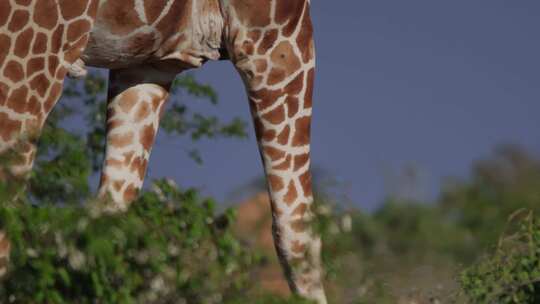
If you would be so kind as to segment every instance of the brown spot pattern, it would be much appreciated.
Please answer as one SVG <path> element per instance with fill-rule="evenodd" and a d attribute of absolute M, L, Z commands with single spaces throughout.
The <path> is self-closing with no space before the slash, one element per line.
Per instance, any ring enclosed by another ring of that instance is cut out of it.
<path fill-rule="evenodd" d="M 269 90 L 265 88 L 255 91 L 249 92 L 252 99 L 254 98 L 262 100 L 259 102 L 253 102 L 257 111 L 261 111 L 273 105 L 276 100 L 282 95 L 282 91 L 280 90 Z"/>
<path fill-rule="evenodd" d="M 314 68 L 310 69 L 308 73 L 307 84 L 306 90 L 304 98 L 304 108 L 311 108 L 312 106 L 313 91 L 314 81 Z"/>
<path fill-rule="evenodd" d="M 128 152 L 127 152 L 123 154 L 124 158 L 124 165 L 126 165 L 126 166 L 130 164 L 133 158 L 134 154 L 134 152 L 132 151 Z"/>
<path fill-rule="evenodd" d="M 293 181 L 290 181 L 288 186 L 287 193 L 284 195 L 283 199 L 286 204 L 290 206 L 296 199 L 298 195 Z"/>
<path fill-rule="evenodd" d="M 59 60 L 57 56 L 49 56 L 48 59 L 48 67 L 49 73 L 53 78 L 56 74 L 56 71 L 59 65 Z"/>
<path fill-rule="evenodd" d="M 135 172 L 139 175 L 139 179 L 142 180 L 144 179 L 144 175 L 146 171 L 147 161 L 147 160 L 142 157 L 135 157 L 130 167 L 131 171 Z"/>
<path fill-rule="evenodd" d="M 302 154 L 294 157 L 294 171 L 297 171 L 305 165 L 309 160 L 309 154 Z"/>
<path fill-rule="evenodd" d="M 270 146 L 265 145 L 263 148 L 264 154 L 269 157 L 272 161 L 275 161 L 284 157 L 285 156 L 285 152 L 283 151 Z"/>
<path fill-rule="evenodd" d="M 22 80 L 24 76 L 24 72 L 23 67 L 20 63 L 17 62 L 12 60 L 13 61 L 10 61 L 6 64 L 4 72 L 4 76 L 14 82 L 18 82 Z"/>
<path fill-rule="evenodd" d="M 140 142 L 145 150 L 148 151 L 151 149 L 154 140 L 155 132 L 153 125 L 149 124 L 150 125 L 145 126 L 142 131 L 140 135 Z"/>
<path fill-rule="evenodd" d="M 124 197 L 124 201 L 129 202 L 133 201 L 137 196 L 138 192 L 138 189 L 132 184 L 130 184 L 126 189 L 124 192 L 123 199 Z"/>
<path fill-rule="evenodd" d="M 67 37 L 68 41 L 72 42 L 76 41 L 83 35 L 84 35 L 90 31 L 91 24 L 88 21 L 84 20 L 80 20 L 70 23 L 67 30 Z"/>
<path fill-rule="evenodd" d="M 132 143 L 134 135 L 133 132 L 129 131 L 128 132 L 120 134 L 114 134 L 110 136 L 110 142 L 109 142 L 113 147 L 120 148 L 124 147 Z"/>
<path fill-rule="evenodd" d="M 120 191 L 122 187 L 125 183 L 125 181 L 115 181 L 111 184 L 113 184 L 113 188 L 117 191 Z"/>
<path fill-rule="evenodd" d="M 299 177 L 300 182 L 302 186 L 303 190 L 305 196 L 312 196 L 311 175 L 309 171 L 307 171 Z"/>
<path fill-rule="evenodd" d="M 290 128 L 287 124 L 287 126 L 285 126 L 280 134 L 279 134 L 277 139 L 278 143 L 282 145 L 286 145 L 288 142 L 289 140 Z"/>
<path fill-rule="evenodd" d="M 37 93 L 42 97 L 44 97 L 49 87 L 50 80 L 48 78 L 45 74 L 41 73 L 32 78 L 31 82 L 30 80 L 30 85 L 31 89 L 36 90 Z"/>
<path fill-rule="evenodd" d="M 286 170 L 290 167 L 292 159 L 291 155 L 287 155 L 284 161 L 277 165 L 273 167 L 272 168 L 272 169 L 277 170 Z"/>
<path fill-rule="evenodd" d="M 32 42 L 34 36 L 34 32 L 32 28 L 28 28 L 20 34 L 16 40 L 15 45 L 14 54 L 20 58 L 24 58 L 29 52 L 30 46 Z"/>
<path fill-rule="evenodd" d="M 303 217 L 307 211 L 308 209 L 308 205 L 305 203 L 300 203 L 294 210 L 292 213 L 292 216 L 298 216 Z"/>
<path fill-rule="evenodd" d="M 266 60 L 264 59 L 258 59 L 254 61 L 255 67 L 256 72 L 259 73 L 264 73 L 267 69 L 268 65 Z"/>
<path fill-rule="evenodd" d="M 51 91 L 46 101 L 45 100 L 44 109 L 45 113 L 49 113 L 52 108 L 56 103 L 61 93 L 62 89 L 62 83 L 57 83 L 53 84 L 51 90 Z M 44 77 L 44 74 L 40 74 L 41 77 Z M 48 80 L 47 83 L 48 85 Z"/>
<path fill-rule="evenodd" d="M 124 35 L 129 33 L 135 29 L 143 25 L 142 21 L 139 18 L 135 9 L 133 9 L 135 5 L 133 0 L 126 0 L 122 1 L 109 1 L 105 2 L 104 7 L 99 10 L 102 15 L 100 17 L 111 31 L 112 34 L 119 35 Z"/>
<path fill-rule="evenodd" d="M 277 176 L 272 174 L 268 174 L 267 178 L 270 186 L 273 191 L 280 191 L 284 186 L 283 182 L 281 178 Z"/>
<path fill-rule="evenodd" d="M 159 107 L 164 99 L 159 97 L 160 96 L 153 96 L 152 101 L 152 111 L 157 112 Z"/>
<path fill-rule="evenodd" d="M 292 230 L 298 233 L 304 232 L 306 229 L 306 225 L 305 221 L 300 219 L 301 220 L 296 220 L 292 222 L 291 223 L 290 225 Z"/>
<path fill-rule="evenodd" d="M 297 57 L 294 52 L 291 44 L 287 41 L 283 41 L 277 45 L 271 53 L 270 57 L 275 67 L 271 70 L 268 81 L 268 85 L 274 85 L 284 80 L 282 79 L 296 72 L 299 69 L 301 65 L 300 61 Z"/>
<path fill-rule="evenodd" d="M 288 117 L 291 118 L 298 113 L 299 107 L 299 99 L 295 97 L 288 96 L 286 99 L 285 103 L 287 104 L 288 110 Z"/>
<path fill-rule="evenodd" d="M 107 131 L 109 132 L 113 130 L 118 127 L 122 126 L 124 122 L 124 121 L 120 119 L 116 119 L 112 118 L 107 121 Z"/>
<path fill-rule="evenodd" d="M 57 25 L 58 21 L 58 6 L 55 0 L 37 0 L 34 8 L 33 17 L 34 22 L 41 27 L 48 29 L 53 29 Z"/>
<path fill-rule="evenodd" d="M 21 129 L 22 124 L 21 121 L 15 120 L 10 119 L 8 115 L 5 113 L 0 112 L 0 136 L 5 142 L 9 141 L 17 134 L 18 134 Z"/>
<path fill-rule="evenodd" d="M 25 112 L 26 104 L 26 100 L 28 93 L 28 89 L 25 85 L 15 90 L 13 90 L 8 99 L 8 103 L 7 106 L 14 111 L 18 113 L 23 113 Z"/>
<path fill-rule="evenodd" d="M 285 86 L 284 91 L 288 93 L 290 95 L 295 95 L 299 94 L 303 87 L 304 76 L 304 72 L 302 72 L 298 75 L 290 82 Z"/>
<path fill-rule="evenodd" d="M 274 29 L 266 31 L 265 31 L 263 39 L 259 45 L 258 54 L 262 55 L 266 53 L 274 44 L 277 39 L 278 35 L 278 31 Z"/>
<path fill-rule="evenodd" d="M 313 33 L 313 29 L 309 12 L 309 10 L 306 10 L 303 17 L 301 26 L 300 31 L 296 40 L 298 46 L 299 44 L 302 54 L 302 58 L 303 62 L 308 62 L 313 56 L 313 42 L 312 37 Z"/>
<path fill-rule="evenodd" d="M 0 105 L 4 105 L 7 99 L 8 91 L 9 93 L 9 87 L 5 84 L 0 82 Z"/>
<path fill-rule="evenodd" d="M 160 20 L 156 27 L 161 33 L 164 36 L 171 36 L 177 29 L 177 22 L 175 22 L 178 18 L 178 16 L 184 16 L 184 10 L 187 9 L 186 1 L 173 1 L 172 5 L 166 15 L 162 18 Z M 179 26 L 186 26 L 186 24 L 183 24 Z"/>
<path fill-rule="evenodd" d="M 273 140 L 276 136 L 276 134 L 275 130 L 270 129 L 266 129 L 261 125 L 262 126 L 258 128 L 259 130 L 259 135 L 257 135 L 258 138 L 262 138 L 265 141 L 269 141 Z M 260 131 L 261 130 L 263 131 Z"/>
<path fill-rule="evenodd" d="M 108 158 L 106 161 L 106 166 L 111 167 L 122 168 L 122 166 L 123 162 L 117 159 L 112 158 Z"/>
<path fill-rule="evenodd" d="M 231 6 L 235 8 L 237 16 L 242 23 L 247 26 L 260 27 L 268 25 L 270 22 L 270 9 L 271 1 L 244 0 L 231 0 Z"/>
<path fill-rule="evenodd" d="M 83 14 L 86 8 L 88 0 L 80 0 L 76 1 L 72 0 L 59 0 L 59 5 L 61 10 L 61 14 L 65 20 L 69 20 L 74 18 Z"/>
<path fill-rule="evenodd" d="M 35 54 L 41 54 L 45 52 L 47 48 L 47 36 L 43 33 L 37 33 L 36 36 L 36 38 L 32 49 L 32 53 Z"/>
<path fill-rule="evenodd" d="M 26 108 L 26 112 L 30 113 L 31 114 L 36 115 L 41 112 L 41 104 L 38 99 L 34 96 L 32 96 L 27 103 Z"/>
<path fill-rule="evenodd" d="M 22 29 L 28 22 L 29 17 L 29 13 L 25 10 L 16 10 L 13 14 L 10 21 L 8 26 L 8 30 L 12 32 L 16 32 Z"/>
<path fill-rule="evenodd" d="M 0 45 L 4 46 L 1 48 L 0 49 L 0 66 L 2 66 L 5 59 L 6 58 L 10 48 L 11 41 L 10 37 L 4 34 L 0 34 Z"/>
<path fill-rule="evenodd" d="M 146 0 L 145 2 L 144 0 L 145 13 L 148 23 L 151 24 L 158 18 L 163 9 L 166 4 L 166 0 Z"/>
<path fill-rule="evenodd" d="M 296 240 L 292 242 L 291 246 L 291 250 L 296 253 L 299 254 L 305 253 L 306 249 L 306 245 Z"/>
<path fill-rule="evenodd" d="M 88 41 L 89 37 L 89 34 L 86 34 L 78 40 L 75 44 L 71 45 L 69 49 L 65 53 L 64 57 L 67 62 L 72 63 L 76 61 L 80 56 L 82 51 L 86 45 Z"/>
<path fill-rule="evenodd" d="M 30 59 L 26 65 L 26 73 L 27 77 L 31 77 L 33 74 L 38 72 L 44 69 L 45 67 L 45 62 L 44 58 L 40 57 L 36 57 L 31 59 Z"/>
<path fill-rule="evenodd" d="M 138 95 L 137 90 L 127 90 L 127 91 L 123 93 L 118 103 L 120 107 L 121 110 L 125 113 L 129 113 L 135 104 L 138 98 Z"/>
<path fill-rule="evenodd" d="M 257 43 L 261 36 L 261 31 L 259 30 L 252 30 L 247 33 L 247 37 L 254 43 Z"/>
<path fill-rule="evenodd" d="M 151 112 L 149 104 L 146 102 L 140 102 L 137 110 L 135 114 L 135 122 L 139 122 L 145 119 L 150 113 Z"/>
<path fill-rule="evenodd" d="M 278 124 L 282 122 L 284 120 L 285 116 L 284 105 L 279 105 L 274 109 L 267 113 L 262 116 L 262 118 L 269 122 L 273 124 Z"/>
<path fill-rule="evenodd" d="M 2 26 L 7 23 L 9 16 L 11 12 L 11 6 L 9 2 L 4 0 L 5 1 L 0 1 L 0 26 Z"/>
<path fill-rule="evenodd" d="M 60 24 L 53 33 L 51 41 L 51 51 L 53 54 L 57 54 L 60 50 L 62 41 L 62 39 L 64 32 L 64 25 L 62 24 Z"/>
<path fill-rule="evenodd" d="M 299 18 L 295 16 L 301 16 L 303 8 L 305 4 L 305 0 L 292 0 L 288 1 L 276 1 L 276 10 L 274 19 L 277 24 L 282 24 L 288 21 L 292 18 Z"/>
<path fill-rule="evenodd" d="M 295 130 L 294 135 L 292 141 L 293 146 L 302 146 L 308 144 L 310 139 L 310 126 L 311 118 L 307 116 L 303 116 L 305 117 L 298 118 L 295 122 Z"/>

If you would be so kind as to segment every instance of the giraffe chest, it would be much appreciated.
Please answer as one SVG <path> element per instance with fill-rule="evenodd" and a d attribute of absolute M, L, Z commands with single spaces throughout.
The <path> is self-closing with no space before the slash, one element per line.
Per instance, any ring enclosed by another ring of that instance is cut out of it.
<path fill-rule="evenodd" d="M 123 68 L 137 65 L 147 62 L 168 61 L 182 69 L 188 67 L 198 67 L 207 59 L 218 59 L 223 27 L 223 20 L 220 10 L 218 0 L 101 0 L 94 28 L 91 33 L 89 42 L 82 58 L 87 65 L 108 68 Z"/>

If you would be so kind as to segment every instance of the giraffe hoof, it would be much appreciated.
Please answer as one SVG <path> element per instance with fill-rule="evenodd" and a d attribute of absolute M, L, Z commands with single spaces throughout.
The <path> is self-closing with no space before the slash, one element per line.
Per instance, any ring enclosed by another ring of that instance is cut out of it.
<path fill-rule="evenodd" d="M 87 71 L 85 65 L 85 63 L 81 60 L 83 59 L 77 59 L 68 69 L 68 76 L 72 78 L 82 78 L 86 76 L 87 75 Z"/>

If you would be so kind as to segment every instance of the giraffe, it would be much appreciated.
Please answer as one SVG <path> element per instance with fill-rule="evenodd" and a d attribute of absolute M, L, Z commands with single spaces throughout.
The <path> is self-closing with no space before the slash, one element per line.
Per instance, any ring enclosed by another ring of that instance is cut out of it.
<path fill-rule="evenodd" d="M 125 211 L 137 195 L 142 186 L 150 154 L 174 77 L 183 71 L 199 67 L 209 60 L 230 60 L 244 81 L 271 200 L 275 248 L 291 291 L 320 304 L 327 302 L 322 282 L 323 271 L 320 260 L 321 240 L 311 229 L 313 199 L 310 168 L 310 131 L 315 63 L 315 54 L 309 0 L 2 0 L 0 6 L 0 153 L 14 155 L 14 161 L 0 170 L 0 180 L 7 184 L 15 180 L 24 180 L 31 170 L 40 131 L 50 111 L 60 96 L 65 75 L 83 77 L 86 73 L 85 65 L 109 69 L 106 148 L 98 196 L 110 201 L 110 211 Z M 0 232 L 0 276 L 6 272 L 10 246 L 7 234 Z"/>

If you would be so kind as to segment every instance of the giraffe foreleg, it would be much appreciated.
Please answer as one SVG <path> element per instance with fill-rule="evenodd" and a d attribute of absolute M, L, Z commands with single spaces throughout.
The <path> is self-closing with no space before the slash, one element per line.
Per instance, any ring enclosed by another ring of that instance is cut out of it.
<path fill-rule="evenodd" d="M 109 99 L 107 107 L 107 128 L 106 149 L 99 190 L 100 199 L 111 200 L 113 204 L 108 204 L 106 210 L 111 212 L 126 210 L 131 202 L 135 199 L 143 184 L 150 153 L 158 130 L 161 112 L 167 99 L 170 82 L 174 79 L 174 75 L 163 77 L 161 81 L 152 81 L 153 72 L 152 68 L 140 69 L 111 70 L 109 88 Z M 163 79 L 170 79 L 170 81 L 163 81 Z"/>
<path fill-rule="evenodd" d="M 0 37 L 0 184 L 5 192 L 0 203 L 0 208 L 5 208 L 23 194 L 24 185 L 31 170 L 36 152 L 36 143 L 42 128 L 48 115 L 60 97 L 67 66 L 77 60 L 85 47 L 96 15 L 98 1 L 48 1 L 48 2 L 1 0 Z M 6 276 L 11 245 L 8 236 L 0 222 L 0 279 Z M 65 11 L 67 5 L 69 12 L 79 11 L 79 18 L 59 18 Z"/>

